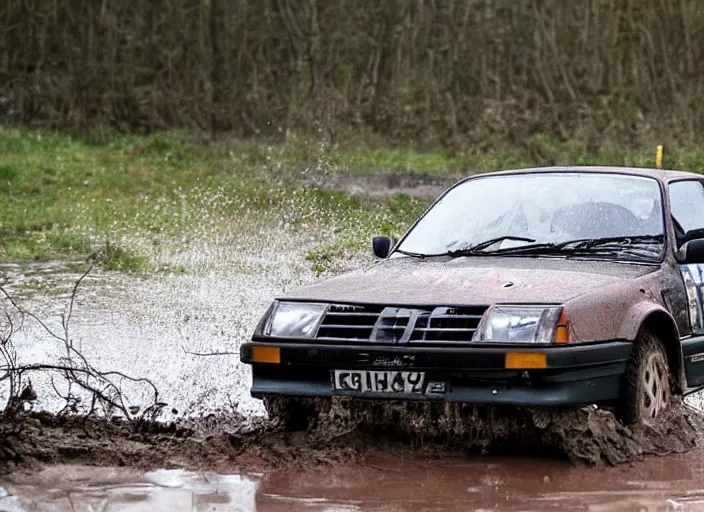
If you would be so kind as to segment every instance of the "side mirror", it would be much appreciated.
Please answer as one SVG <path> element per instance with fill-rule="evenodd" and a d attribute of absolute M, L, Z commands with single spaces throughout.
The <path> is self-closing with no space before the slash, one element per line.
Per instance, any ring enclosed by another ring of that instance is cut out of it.
<path fill-rule="evenodd" d="M 698 238 L 686 242 L 681 247 L 676 256 L 678 262 L 686 264 L 704 264 L 704 238 Z"/>
<path fill-rule="evenodd" d="M 386 258 L 391 252 L 393 248 L 397 243 L 398 239 L 394 237 L 384 236 L 375 236 L 372 240 L 373 251 L 376 257 L 381 258 Z"/>

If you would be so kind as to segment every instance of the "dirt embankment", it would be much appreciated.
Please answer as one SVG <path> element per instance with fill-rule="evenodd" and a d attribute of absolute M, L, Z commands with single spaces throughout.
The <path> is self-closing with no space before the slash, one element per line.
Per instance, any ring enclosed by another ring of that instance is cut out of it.
<path fill-rule="evenodd" d="M 348 194 L 372 197 L 382 197 L 403 194 L 413 197 L 434 199 L 450 186 L 468 175 L 462 173 L 440 176 L 415 172 L 410 173 L 402 171 L 381 170 L 377 171 L 360 173 L 352 171 L 341 173 L 330 173 L 323 176 L 309 179 L 312 184 L 330 189 L 343 191 Z"/>
<path fill-rule="evenodd" d="M 655 423 L 631 428 L 624 427 L 607 411 L 591 408 L 554 412 L 507 410 L 437 404 L 343 403 L 318 407 L 318 414 L 304 431 L 284 432 L 269 420 L 238 417 L 212 416 L 180 424 L 131 424 L 119 420 L 109 421 L 94 418 L 58 417 L 42 413 L 0 418 L 0 472 L 4 473 L 45 463 L 74 463 L 111 466 L 128 466 L 140 469 L 179 468 L 225 472 L 236 470 L 265 471 L 287 467 L 346 463 L 375 453 L 406 454 L 435 457 L 473 453 L 549 452 L 557 457 L 567 457 L 576 464 L 613 465 L 637 460 L 647 455 L 662 455 L 685 452 L 699 447 L 704 433 L 704 415 L 679 403 Z"/>

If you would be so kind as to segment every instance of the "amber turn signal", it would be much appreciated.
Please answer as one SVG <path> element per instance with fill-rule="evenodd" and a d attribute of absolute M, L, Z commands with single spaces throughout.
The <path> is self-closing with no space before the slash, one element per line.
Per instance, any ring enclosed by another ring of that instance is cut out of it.
<path fill-rule="evenodd" d="M 557 322 L 555 333 L 555 343 L 569 343 L 569 322 L 565 313 L 564 309 L 563 309 Z"/>
<path fill-rule="evenodd" d="M 545 369 L 547 366 L 547 354 L 543 353 L 529 352 L 524 353 L 520 352 L 507 352 L 505 355 L 505 369 Z"/>
<path fill-rule="evenodd" d="M 261 363 L 273 363 L 277 364 L 281 362 L 280 353 L 280 347 L 275 347 L 253 346 L 251 349 L 251 356 L 252 362 Z"/>

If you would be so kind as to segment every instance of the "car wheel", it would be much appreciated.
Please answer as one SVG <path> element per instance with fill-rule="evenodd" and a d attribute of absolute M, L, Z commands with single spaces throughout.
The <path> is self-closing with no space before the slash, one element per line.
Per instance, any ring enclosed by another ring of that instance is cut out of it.
<path fill-rule="evenodd" d="M 670 405 L 671 399 L 671 379 L 666 356 L 663 346 L 655 336 L 646 332 L 639 336 L 635 343 L 632 356 L 628 363 L 624 374 L 618 411 L 621 420 L 626 424 L 634 424 L 654 419 Z"/>
<path fill-rule="evenodd" d="M 296 397 L 282 396 L 268 396 L 263 398 L 263 402 L 269 418 L 285 430 L 294 431 L 306 429 L 315 414 L 315 405 L 313 401 Z"/>

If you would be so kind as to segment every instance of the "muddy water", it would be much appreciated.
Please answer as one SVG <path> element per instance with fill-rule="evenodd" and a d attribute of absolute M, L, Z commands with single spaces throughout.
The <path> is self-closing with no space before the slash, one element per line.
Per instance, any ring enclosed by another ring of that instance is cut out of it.
<path fill-rule="evenodd" d="M 223 475 L 172 470 L 161 470 L 142 474 L 123 469 L 74 466 L 56 466 L 31 474 L 14 474 L 2 481 L 0 509 L 8 511 L 89 510 L 112 511 L 287 511 L 291 510 L 324 511 L 381 510 L 387 511 L 474 510 L 639 510 L 704 510 L 704 453 L 694 453 L 651 459 L 634 465 L 603 469 L 577 468 L 563 461 L 529 458 L 489 458 L 442 460 L 372 456 L 349 466 L 310 468 L 305 471 L 282 471 L 265 474 Z"/>

